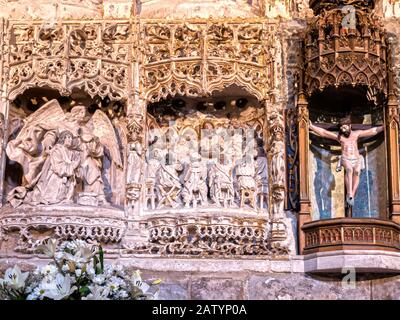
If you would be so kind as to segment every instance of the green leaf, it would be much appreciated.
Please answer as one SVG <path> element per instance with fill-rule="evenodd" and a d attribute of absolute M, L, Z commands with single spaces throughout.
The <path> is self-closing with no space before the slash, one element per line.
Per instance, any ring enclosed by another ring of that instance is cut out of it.
<path fill-rule="evenodd" d="M 99 261 L 96 255 L 95 257 L 94 255 L 93 260 L 93 268 L 95 269 L 95 273 L 97 274 L 101 273 L 99 269 L 98 268 L 98 263 Z"/>
<path fill-rule="evenodd" d="M 104 269 L 104 252 L 102 247 L 100 244 L 99 249 L 99 254 L 101 269 L 101 273 L 103 273 Z"/>
<path fill-rule="evenodd" d="M 86 286 L 84 286 L 80 288 L 79 291 L 81 295 L 82 296 L 86 296 L 91 292 L 89 288 Z"/>

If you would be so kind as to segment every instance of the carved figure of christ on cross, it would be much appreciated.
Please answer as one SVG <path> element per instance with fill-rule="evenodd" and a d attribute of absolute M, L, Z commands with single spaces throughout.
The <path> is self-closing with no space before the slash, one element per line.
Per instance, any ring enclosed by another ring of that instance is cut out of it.
<path fill-rule="evenodd" d="M 361 138 L 369 138 L 375 136 L 383 131 L 383 126 L 375 127 L 364 130 L 352 130 L 352 127 L 350 118 L 345 118 L 340 120 L 340 124 L 339 133 L 335 133 L 317 126 L 310 122 L 309 129 L 319 136 L 325 138 L 337 141 L 340 143 L 342 152 L 339 169 L 343 166 L 345 169 L 346 202 L 349 208 L 354 207 L 354 200 L 360 181 L 360 174 L 364 167 L 364 160 L 358 149 L 358 140 Z"/>

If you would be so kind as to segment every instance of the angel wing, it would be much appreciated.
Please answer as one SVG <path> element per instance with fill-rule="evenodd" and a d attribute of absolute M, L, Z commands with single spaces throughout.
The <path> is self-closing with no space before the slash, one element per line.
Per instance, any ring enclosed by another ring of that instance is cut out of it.
<path fill-rule="evenodd" d="M 41 169 L 44 159 L 40 154 L 39 144 L 43 141 L 41 141 L 46 132 L 57 129 L 59 124 L 65 119 L 65 115 L 57 100 L 51 100 L 45 104 L 39 109 L 25 119 L 21 130 L 15 139 L 9 141 L 7 145 L 6 152 L 10 159 L 19 163 L 23 168 L 25 179 L 29 182 L 34 181 L 36 175 Z"/>
<path fill-rule="evenodd" d="M 65 119 L 65 114 L 57 100 L 53 99 L 45 104 L 40 108 L 25 119 L 24 120 L 24 124 L 22 129 L 16 138 L 23 138 L 26 134 L 32 127 L 39 126 L 47 130 L 55 129 L 59 123 Z"/>
<path fill-rule="evenodd" d="M 112 124 L 110 120 L 104 112 L 100 110 L 97 110 L 92 117 L 88 124 L 89 127 L 93 129 L 93 134 L 99 138 L 101 143 L 106 146 L 110 153 L 112 160 L 117 166 L 121 168 L 123 167 L 119 146 L 118 140 Z"/>

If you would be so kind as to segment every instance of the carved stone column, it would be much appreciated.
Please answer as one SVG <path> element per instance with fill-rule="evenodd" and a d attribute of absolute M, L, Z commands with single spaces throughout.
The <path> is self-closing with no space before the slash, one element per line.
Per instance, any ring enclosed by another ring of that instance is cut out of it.
<path fill-rule="evenodd" d="M 6 44 L 7 27 L 7 23 L 4 19 L 0 19 L 0 112 L 2 115 L 2 122 L 0 125 L 0 207 L 4 206 L 3 205 L 4 199 L 4 180 L 5 176 L 6 156 L 5 150 L 8 138 L 8 126 L 9 102 L 7 94 L 8 92 L 7 86 L 9 69 L 8 66 L 9 53 Z"/>
<path fill-rule="evenodd" d="M 389 209 L 390 219 L 400 224 L 400 178 L 399 176 L 400 172 L 399 139 L 399 108 L 394 89 L 394 79 L 393 66 L 394 62 L 393 51 L 393 45 L 389 43 L 388 50 L 388 93 L 388 102 L 385 114 L 386 130 L 387 150 L 389 186 Z"/>
<path fill-rule="evenodd" d="M 284 126 L 283 111 L 279 102 L 277 91 L 271 93 L 271 104 L 267 107 L 268 113 L 269 147 L 270 171 L 271 180 L 270 178 L 271 208 L 271 233 L 272 241 L 278 241 L 285 240 L 287 237 L 286 227 L 284 222 L 285 214 L 284 208 L 286 185 L 285 151 Z"/>
<path fill-rule="evenodd" d="M 308 164 L 309 140 L 309 120 L 308 103 L 302 91 L 299 95 L 299 99 L 297 104 L 298 120 L 299 149 L 299 169 L 300 191 L 300 209 L 298 219 L 299 241 L 299 249 L 301 255 L 304 248 L 305 240 L 305 236 L 301 228 L 305 223 L 311 221 L 311 206 L 309 190 L 309 168 Z"/>
<path fill-rule="evenodd" d="M 138 26 L 136 23 L 133 27 L 135 36 L 132 56 L 131 73 L 130 78 L 133 81 L 128 99 L 127 117 L 128 121 L 127 127 L 128 131 L 128 140 L 126 166 L 125 174 L 126 182 L 126 192 L 125 211 L 127 219 L 127 230 L 123 240 L 123 247 L 129 249 L 133 247 L 145 237 L 140 227 L 140 219 L 141 207 L 143 196 L 143 180 L 146 146 L 146 122 L 147 106 L 140 85 L 140 63 L 141 59 L 139 47 Z"/>
<path fill-rule="evenodd" d="M 399 114 L 398 105 L 396 101 L 390 99 L 388 103 L 386 114 L 386 132 L 388 153 L 389 187 L 389 211 L 391 220 L 400 223 L 400 183 L 399 176 L 400 172 L 399 145 Z"/>

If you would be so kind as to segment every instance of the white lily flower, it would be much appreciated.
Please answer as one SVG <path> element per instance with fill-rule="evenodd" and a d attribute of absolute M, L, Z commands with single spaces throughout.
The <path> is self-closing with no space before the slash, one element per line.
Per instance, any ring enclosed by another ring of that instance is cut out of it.
<path fill-rule="evenodd" d="M 61 300 L 70 296 L 77 288 L 76 286 L 71 286 L 71 278 L 68 276 L 64 276 L 61 274 L 57 274 L 55 280 L 52 284 L 52 285 L 44 295 L 44 296 L 54 300 Z"/>
<path fill-rule="evenodd" d="M 74 242 L 76 254 L 77 252 L 81 258 L 86 260 L 88 261 L 92 258 L 94 254 L 93 245 L 87 243 L 81 240 L 75 240 Z"/>
<path fill-rule="evenodd" d="M 57 275 L 55 274 L 51 275 L 48 275 L 43 278 L 39 286 L 44 290 L 47 291 L 53 289 L 54 289 L 55 285 L 55 279 Z"/>
<path fill-rule="evenodd" d="M 23 289 L 25 286 L 25 282 L 28 276 L 29 276 L 29 272 L 22 273 L 18 266 L 15 266 L 15 267 L 7 269 L 5 273 L 4 279 L 0 279 L 0 285 L 7 285 L 15 289 Z"/>
<path fill-rule="evenodd" d="M 140 273 L 138 270 L 134 272 L 131 279 L 132 284 L 140 289 L 143 293 L 147 292 L 150 287 L 147 283 L 142 280 Z"/>
<path fill-rule="evenodd" d="M 131 278 L 131 282 L 133 286 L 133 290 L 132 295 L 135 297 L 146 297 L 150 298 L 152 297 L 148 297 L 146 293 L 147 293 L 150 288 L 150 285 L 143 281 L 140 275 L 140 270 L 139 272 L 138 270 L 134 272 Z"/>
<path fill-rule="evenodd" d="M 89 252 L 87 248 L 79 248 L 74 254 L 68 253 L 64 253 L 64 257 L 69 261 L 74 263 L 77 265 L 81 266 L 81 265 L 89 263 L 93 256 L 93 252 L 91 251 Z"/>
<path fill-rule="evenodd" d="M 109 294 L 109 288 L 96 285 L 91 287 L 90 288 L 91 293 L 87 296 L 82 298 L 82 300 L 109 300 L 108 296 Z"/>
<path fill-rule="evenodd" d="M 86 271 L 87 274 L 91 277 L 95 276 L 95 270 L 92 265 L 88 265 L 90 266 L 87 266 Z"/>
<path fill-rule="evenodd" d="M 38 246 L 38 251 L 42 251 L 45 255 L 51 258 L 53 258 L 55 253 L 56 253 L 57 247 L 57 240 L 52 239 L 48 239 L 43 245 Z"/>
<path fill-rule="evenodd" d="M 102 274 L 98 274 L 100 275 L 96 275 L 93 279 L 93 282 L 96 284 L 101 285 L 106 281 L 106 277 Z"/>
<path fill-rule="evenodd" d="M 56 266 L 52 265 L 48 264 L 50 265 L 47 265 L 41 269 L 41 274 L 46 275 L 44 276 L 49 275 L 53 275 L 57 273 L 57 271 L 58 271 Z"/>

